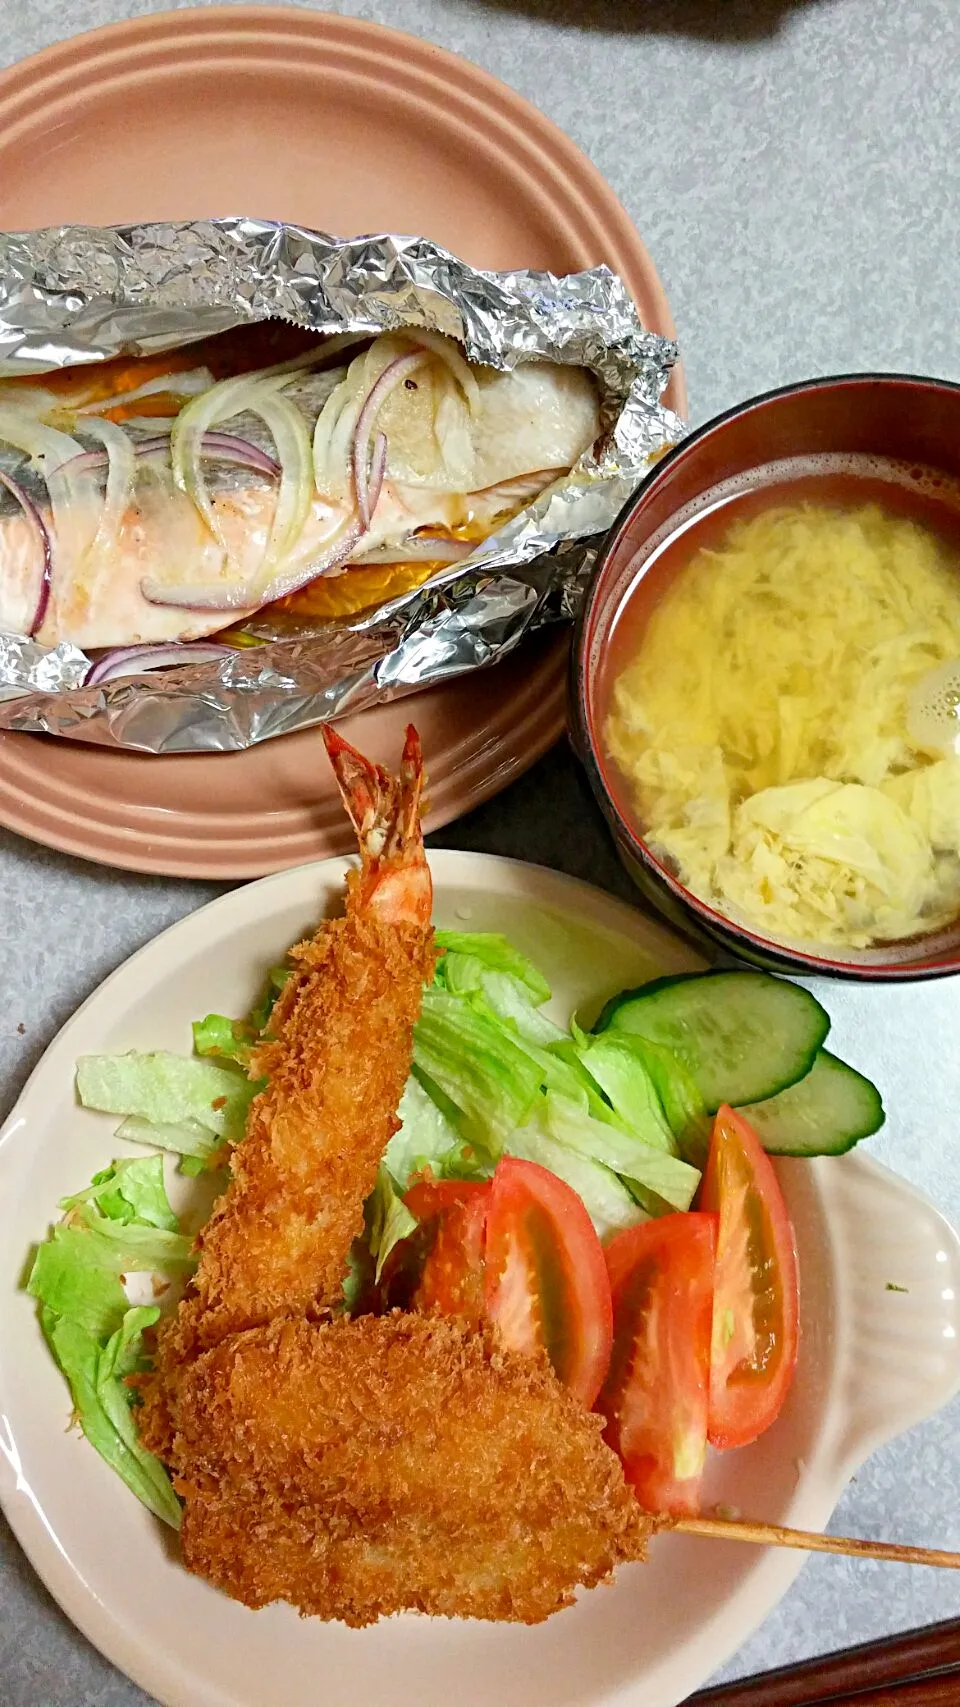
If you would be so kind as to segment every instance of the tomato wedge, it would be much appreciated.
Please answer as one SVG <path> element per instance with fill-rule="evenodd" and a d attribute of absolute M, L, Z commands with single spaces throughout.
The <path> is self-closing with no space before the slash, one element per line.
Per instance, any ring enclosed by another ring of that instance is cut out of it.
<path fill-rule="evenodd" d="M 612 1304 L 604 1254 L 588 1213 L 578 1195 L 551 1172 L 535 1164 L 506 1157 L 488 1182 L 420 1181 L 406 1193 L 405 1202 L 422 1224 L 397 1250 L 395 1278 L 387 1298 L 390 1303 L 495 1323 L 507 1347 L 528 1355 L 544 1349 L 562 1382 L 590 1408 L 596 1398 L 608 1367 L 612 1335 Z"/>
<path fill-rule="evenodd" d="M 480 1194 L 489 1194 L 489 1181 L 474 1181 L 450 1179 L 440 1180 L 425 1177 L 415 1181 L 404 1194 L 404 1204 L 419 1221 L 427 1220 L 443 1211 L 463 1206 Z"/>
<path fill-rule="evenodd" d="M 485 1299 L 488 1318 L 497 1324 L 508 1347 L 525 1353 L 544 1348 L 560 1380 L 589 1407 L 593 1405 L 608 1369 L 612 1339 L 612 1302 L 604 1254 L 588 1212 L 577 1194 L 549 1170 L 528 1161 L 505 1157 L 492 1178 L 486 1237 Z"/>
<path fill-rule="evenodd" d="M 488 1217 L 491 1199 L 491 1184 L 471 1182 L 470 1188 L 457 1203 L 453 1193 L 449 1193 L 449 1205 L 440 1209 L 421 1231 L 429 1247 L 412 1300 L 413 1307 L 421 1311 L 462 1316 L 477 1323 L 485 1316 L 484 1267 Z M 418 1212 L 413 1206 L 410 1192 L 405 1200 L 414 1213 Z M 467 1182 L 443 1182 L 453 1185 Z M 425 1191 L 425 1186 L 414 1191 Z"/>
<path fill-rule="evenodd" d="M 713 1446 L 723 1449 L 741 1447 L 757 1439 L 776 1419 L 789 1391 L 797 1359 L 799 1335 L 799 1284 L 794 1234 L 773 1165 L 746 1119 L 726 1105 L 717 1112 L 699 1207 L 719 1214 L 719 1226 L 712 1336 L 708 1438 Z"/>
<path fill-rule="evenodd" d="M 605 1439 L 622 1459 L 626 1477 L 644 1508 L 673 1515 L 696 1515 L 706 1455 L 717 1216 L 705 1213 L 670 1214 L 628 1229 L 612 1239 L 605 1252 L 612 1290 L 614 1331 L 610 1368 L 596 1407 L 606 1418 Z"/>

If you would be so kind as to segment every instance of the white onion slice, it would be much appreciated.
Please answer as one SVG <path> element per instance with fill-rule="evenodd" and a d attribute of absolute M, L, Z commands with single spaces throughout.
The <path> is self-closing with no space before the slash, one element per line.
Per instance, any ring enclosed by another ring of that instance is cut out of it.
<path fill-rule="evenodd" d="M 102 440 L 107 456 L 107 476 L 104 500 L 96 532 L 84 555 L 84 562 L 94 561 L 94 566 L 108 568 L 117 545 L 121 526 L 132 496 L 135 477 L 135 454 L 133 445 L 127 433 L 114 422 L 88 419 L 84 423 L 84 430 L 90 436 Z"/>
<path fill-rule="evenodd" d="M 446 364 L 466 399 L 471 412 L 476 414 L 481 402 L 480 387 L 465 358 L 460 354 L 453 341 L 438 333 L 421 328 L 405 328 L 403 332 L 404 337 L 430 351 Z"/>
<path fill-rule="evenodd" d="M 42 625 L 48 607 L 52 580 L 52 557 L 50 536 L 42 515 L 27 492 L 10 476 L 0 469 L 0 483 L 16 501 L 30 524 L 36 538 L 39 549 L 40 577 L 36 604 L 27 631 L 31 637 L 35 636 Z"/>
<path fill-rule="evenodd" d="M 456 563 L 471 555 L 478 547 L 479 542 L 459 541 L 444 536 L 412 535 L 398 545 L 384 545 L 355 556 L 352 560 L 352 566 L 372 566 L 380 564 L 399 564 L 423 562 Z"/>
<path fill-rule="evenodd" d="M 276 562 L 281 550 L 288 552 L 295 545 L 312 501 L 312 477 L 309 436 L 303 418 L 290 401 L 277 396 L 287 378 L 286 372 L 277 377 L 253 380 L 248 376 L 225 380 L 188 404 L 175 421 L 170 439 L 172 469 L 177 485 L 192 499 L 229 561 L 229 547 L 208 492 L 202 468 L 203 440 L 213 427 L 241 413 L 250 412 L 264 420 L 272 434 L 279 430 L 294 466 L 281 472 L 281 490 L 265 556 L 264 569 Z M 299 418 L 300 433 L 293 422 Z"/>
<path fill-rule="evenodd" d="M 211 388 L 215 382 L 212 374 L 208 368 L 200 367 L 193 370 L 174 372 L 159 376 L 134 389 L 76 406 L 67 405 L 75 416 L 98 415 L 116 408 L 152 395 L 169 394 L 176 397 L 191 397 L 200 395 Z"/>
<path fill-rule="evenodd" d="M 300 538 L 311 512 L 314 493 L 312 449 L 306 422 L 294 404 L 280 395 L 261 397 L 257 412 L 272 434 L 280 463 L 280 486 L 264 557 L 258 572 L 255 591 L 269 582 L 272 574 L 292 551 Z"/>
<path fill-rule="evenodd" d="M 357 505 L 361 522 L 365 527 L 369 526 L 370 517 L 368 468 L 370 453 L 370 445 L 380 410 L 394 390 L 428 362 L 429 354 L 424 351 L 417 351 L 396 357 L 383 369 L 366 397 L 357 419 L 352 448 L 353 471 Z"/>
<path fill-rule="evenodd" d="M 76 564 L 82 563 L 97 531 L 103 500 L 98 483 L 88 472 L 69 467 L 81 453 L 81 447 L 74 438 L 18 410 L 0 409 L 0 440 L 27 453 L 47 485 L 52 515 L 52 543 L 54 564 L 58 567 L 67 553 L 67 541 L 73 545 L 73 559 Z"/>

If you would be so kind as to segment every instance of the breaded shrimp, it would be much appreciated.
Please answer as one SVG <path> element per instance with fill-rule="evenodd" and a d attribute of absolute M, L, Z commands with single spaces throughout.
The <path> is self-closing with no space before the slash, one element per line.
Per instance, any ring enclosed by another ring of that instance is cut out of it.
<path fill-rule="evenodd" d="M 406 1608 L 442 1615 L 536 1623 L 570 1603 L 578 1586 L 599 1583 L 622 1561 L 642 1558 L 652 1526 L 627 1487 L 618 1461 L 601 1438 L 602 1424 L 560 1385 L 547 1361 L 505 1351 L 491 1332 L 479 1333 L 458 1320 L 397 1314 L 321 1324 L 285 1321 L 227 1339 L 193 1363 L 180 1384 L 175 1407 L 174 1483 L 186 1499 L 181 1543 L 186 1566 L 251 1607 L 287 1600 L 306 1613 L 358 1626 Z"/>
<path fill-rule="evenodd" d="M 419 1012 L 423 982 L 431 976 L 435 958 L 431 923 L 432 887 L 418 819 L 423 763 L 415 729 L 408 728 L 399 779 L 368 762 L 331 728 L 324 731 L 326 746 L 361 845 L 361 869 L 348 875 L 345 917 L 323 923 L 314 937 L 291 951 L 295 969 L 273 1009 L 269 1036 L 252 1055 L 250 1076 L 269 1080 L 252 1104 L 245 1136 L 233 1153 L 231 1181 L 198 1239 L 199 1265 L 189 1293 L 158 1337 L 157 1376 L 145 1385 L 144 1434 L 163 1440 L 165 1424 L 149 1412 L 182 1363 L 232 1333 L 285 1316 L 316 1318 L 341 1301 L 350 1243 L 363 1231 L 363 1203 L 372 1190 L 385 1147 L 399 1124 L 396 1111 L 412 1058 L 412 1029 Z"/>
<path fill-rule="evenodd" d="M 329 1320 L 385 1147 L 397 1125 L 396 1110 L 409 1068 L 423 980 L 432 972 L 431 887 L 418 821 L 421 762 L 415 733 L 409 729 L 399 784 L 328 731 L 327 745 L 362 848 L 362 869 L 348 880 L 347 913 L 295 952 L 298 966 L 273 1012 L 274 1037 L 257 1049 L 251 1071 L 269 1076 L 234 1158 L 234 1177 L 200 1240 L 200 1263 L 190 1293 L 159 1337 L 156 1373 L 138 1380 L 144 1400 L 138 1414 L 141 1437 L 169 1466 L 184 1504 L 181 1539 L 186 1566 L 250 1607 L 286 1600 L 305 1613 L 360 1626 L 400 1610 L 535 1623 L 572 1602 L 577 1588 L 606 1580 L 621 1561 L 640 1559 L 654 1524 L 640 1509 L 601 1433 L 603 1424 L 561 1385 L 546 1358 L 507 1352 L 494 1329 L 417 1313 Z"/>

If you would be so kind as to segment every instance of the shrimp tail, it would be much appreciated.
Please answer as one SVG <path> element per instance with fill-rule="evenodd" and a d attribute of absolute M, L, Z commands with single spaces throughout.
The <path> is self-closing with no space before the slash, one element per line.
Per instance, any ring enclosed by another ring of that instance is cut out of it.
<path fill-rule="evenodd" d="M 407 726 L 399 773 L 396 777 L 358 751 L 332 725 L 322 724 L 321 731 L 344 805 L 356 832 L 362 860 L 359 886 L 351 886 L 351 902 L 362 911 L 373 911 L 394 922 L 428 925 L 433 894 L 423 846 L 420 817 L 424 772 L 420 740 L 414 725 Z"/>

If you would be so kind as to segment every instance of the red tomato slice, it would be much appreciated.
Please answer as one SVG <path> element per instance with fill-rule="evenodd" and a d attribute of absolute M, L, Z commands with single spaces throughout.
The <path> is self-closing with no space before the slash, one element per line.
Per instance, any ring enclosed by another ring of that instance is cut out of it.
<path fill-rule="evenodd" d="M 404 1195 L 404 1204 L 419 1221 L 424 1221 L 443 1211 L 464 1205 L 479 1193 L 488 1192 L 490 1181 L 440 1180 L 425 1177 L 412 1184 Z"/>
<path fill-rule="evenodd" d="M 443 1209 L 422 1230 L 430 1242 L 413 1298 L 413 1307 L 423 1312 L 462 1316 L 474 1322 L 482 1320 L 485 1314 L 484 1269 L 488 1219 L 491 1201 L 491 1183 L 480 1183 L 459 1203 Z"/>
<path fill-rule="evenodd" d="M 417 1218 L 419 1226 L 390 1252 L 380 1284 L 381 1305 L 386 1308 L 417 1308 L 469 1314 L 475 1321 L 483 1315 L 482 1271 L 485 1221 L 489 1182 L 421 1179 L 405 1193 L 405 1204 Z M 479 1265 L 480 1279 L 470 1288 L 467 1280 Z M 478 1205 L 471 1215 L 459 1215 L 470 1205 Z"/>
<path fill-rule="evenodd" d="M 707 1167 L 700 1193 L 700 1208 L 719 1212 L 719 1231 L 713 1318 L 708 1438 L 713 1445 L 724 1450 L 750 1444 L 776 1420 L 790 1387 L 797 1359 L 799 1334 L 799 1292 L 795 1238 L 774 1168 L 752 1128 L 741 1114 L 724 1105 L 716 1115 Z"/>
<path fill-rule="evenodd" d="M 498 1326 L 506 1344 L 521 1353 L 544 1348 L 560 1380 L 589 1407 L 593 1405 L 608 1369 L 612 1339 L 612 1303 L 604 1253 L 588 1213 L 579 1196 L 557 1176 L 537 1164 L 507 1157 L 499 1163 L 492 1180 L 486 1232 L 485 1302 L 487 1314 Z"/>
<path fill-rule="evenodd" d="M 605 1248 L 613 1298 L 614 1334 L 610 1369 L 596 1406 L 607 1419 L 605 1438 L 622 1459 L 626 1477 L 644 1508 L 673 1515 L 696 1515 L 706 1452 L 717 1216 L 704 1213 L 669 1214 L 619 1233 Z"/>

